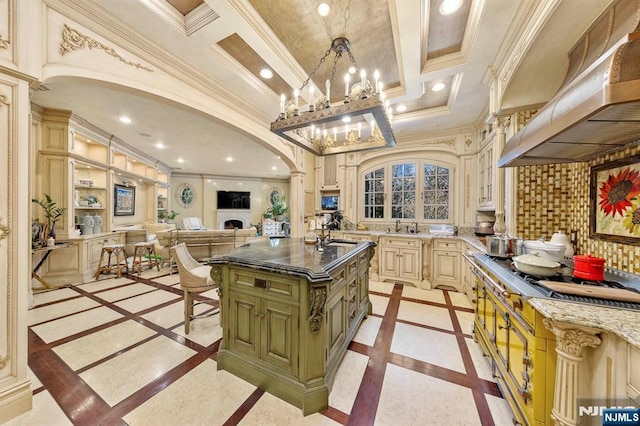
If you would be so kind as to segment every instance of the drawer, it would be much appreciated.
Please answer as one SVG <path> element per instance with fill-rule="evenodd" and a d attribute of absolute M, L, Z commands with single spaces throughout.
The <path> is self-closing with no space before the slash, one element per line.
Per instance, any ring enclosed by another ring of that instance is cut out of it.
<path fill-rule="evenodd" d="M 269 294 L 290 300 L 297 301 L 299 296 L 299 284 L 297 279 L 279 275 L 238 268 L 230 268 L 229 273 L 229 284 L 232 289 L 245 290 L 249 290 L 255 294 Z"/>
<path fill-rule="evenodd" d="M 419 238 L 413 238 L 391 237 L 385 237 L 381 239 L 381 245 L 390 245 L 398 247 L 416 247 L 416 248 L 420 247 L 421 241 Z"/>
<path fill-rule="evenodd" d="M 462 241 L 453 239 L 435 239 L 434 242 L 434 250 L 447 250 L 452 251 L 450 250 L 461 251 L 462 249 Z"/>

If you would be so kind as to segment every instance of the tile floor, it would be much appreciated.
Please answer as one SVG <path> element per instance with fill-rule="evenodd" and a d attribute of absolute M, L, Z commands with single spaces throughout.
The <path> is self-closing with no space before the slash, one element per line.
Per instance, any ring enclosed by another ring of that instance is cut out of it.
<path fill-rule="evenodd" d="M 332 425 L 337 424 L 372 425 L 511 425 L 511 412 L 493 379 L 487 362 L 472 338 L 473 309 L 464 295 L 440 290 L 426 291 L 398 284 L 371 282 L 370 293 L 374 313 L 362 324 L 341 365 L 330 395 L 329 410 L 303 417 L 300 410 L 226 372 L 216 370 L 216 355 L 221 336 L 218 315 L 195 320 L 188 336 L 184 333 L 182 315 L 183 305 L 178 276 L 165 270 L 144 272 L 141 277 L 109 278 L 81 285 L 35 294 L 35 306 L 29 313 L 29 365 L 34 397 L 32 410 L 7 424 L 78 425 L 114 424 L 141 425 Z M 217 294 L 213 291 L 204 293 L 210 303 L 197 306 L 197 313 L 215 309 Z"/>

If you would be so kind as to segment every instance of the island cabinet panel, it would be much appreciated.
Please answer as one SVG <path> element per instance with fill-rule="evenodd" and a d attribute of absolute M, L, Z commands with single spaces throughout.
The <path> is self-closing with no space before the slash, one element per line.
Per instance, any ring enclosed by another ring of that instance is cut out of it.
<path fill-rule="evenodd" d="M 264 323 L 260 333 L 261 343 L 261 349 L 260 358 L 274 366 L 296 375 L 298 371 L 298 308 L 293 305 L 271 301 L 264 301 L 263 312 L 259 316 Z"/>
<path fill-rule="evenodd" d="M 327 341 L 325 345 L 326 349 L 325 361 L 328 361 L 335 357 L 344 345 L 347 330 L 346 315 L 346 308 L 345 310 L 346 301 L 344 291 L 334 295 L 327 303 L 327 313 L 325 317 L 325 326 L 327 331 L 326 336 Z"/>
<path fill-rule="evenodd" d="M 211 276 L 221 287 L 223 337 L 218 354 L 218 368 L 223 369 L 302 409 L 304 416 L 328 408 L 328 395 L 339 366 L 361 322 L 372 310 L 368 295 L 369 264 L 376 244 L 368 241 L 325 247 L 323 252 L 308 250 L 302 239 L 289 239 L 272 245 L 270 241 L 253 242 L 209 261 L 212 267 Z"/>
<path fill-rule="evenodd" d="M 228 341 L 231 348 L 236 351 L 258 357 L 259 353 L 258 335 L 257 331 L 260 323 L 259 315 L 258 298 L 238 292 L 229 292 L 229 314 L 233 319 L 232 326 L 229 330 L 229 336 Z"/>

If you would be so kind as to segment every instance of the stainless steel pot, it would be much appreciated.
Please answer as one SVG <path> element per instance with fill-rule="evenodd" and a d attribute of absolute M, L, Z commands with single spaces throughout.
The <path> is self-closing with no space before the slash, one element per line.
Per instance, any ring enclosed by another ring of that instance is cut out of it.
<path fill-rule="evenodd" d="M 486 252 L 491 256 L 501 257 L 505 258 L 522 254 L 523 246 L 523 240 L 517 237 L 510 237 L 506 235 L 488 236 L 486 238 Z"/>
<path fill-rule="evenodd" d="M 493 228 L 494 222 L 490 221 L 483 221 L 481 222 L 477 222 L 474 227 L 474 231 L 476 235 L 492 235 L 494 234 L 494 230 Z"/>

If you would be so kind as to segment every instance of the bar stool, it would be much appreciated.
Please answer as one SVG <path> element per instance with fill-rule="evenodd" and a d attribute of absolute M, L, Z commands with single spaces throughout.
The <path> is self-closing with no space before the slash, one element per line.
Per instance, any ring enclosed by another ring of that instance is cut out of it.
<path fill-rule="evenodd" d="M 159 272 L 160 270 L 160 263 L 156 254 L 155 248 L 155 244 L 152 240 L 147 242 L 141 242 L 134 244 L 134 254 L 132 264 L 131 266 L 134 271 L 137 267 L 137 273 L 140 277 L 142 266 L 147 266 L 149 270 L 155 266 Z"/>
<path fill-rule="evenodd" d="M 102 273 L 107 273 L 116 272 L 118 278 L 120 278 L 123 270 L 129 273 L 129 270 L 124 249 L 124 244 L 104 244 L 102 247 L 98 268 L 95 275 L 96 281 Z M 107 258 L 106 264 L 103 263 L 106 256 Z M 112 256 L 116 257 L 115 258 L 112 264 Z"/>

